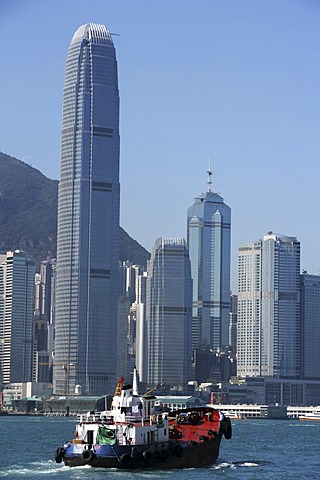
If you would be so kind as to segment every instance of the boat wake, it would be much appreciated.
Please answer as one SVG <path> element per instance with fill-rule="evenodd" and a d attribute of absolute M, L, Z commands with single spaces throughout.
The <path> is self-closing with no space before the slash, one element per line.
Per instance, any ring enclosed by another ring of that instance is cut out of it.
<path fill-rule="evenodd" d="M 221 460 L 221 461 L 211 467 L 209 467 L 213 470 L 220 470 L 228 468 L 232 469 L 243 468 L 259 467 L 266 464 L 266 462 L 258 461 L 248 461 L 230 462 Z"/>
<path fill-rule="evenodd" d="M 47 475 L 54 475 L 60 472 L 67 471 L 71 470 L 68 467 L 64 466 L 57 465 L 55 461 L 50 460 L 48 461 L 31 462 L 24 465 L 16 465 L 11 467 L 7 467 L 4 469 L 0 468 L 0 478 L 16 479 L 20 477 L 25 479 L 29 479 L 34 477 L 43 478 Z M 89 466 L 81 467 L 87 470 Z"/>

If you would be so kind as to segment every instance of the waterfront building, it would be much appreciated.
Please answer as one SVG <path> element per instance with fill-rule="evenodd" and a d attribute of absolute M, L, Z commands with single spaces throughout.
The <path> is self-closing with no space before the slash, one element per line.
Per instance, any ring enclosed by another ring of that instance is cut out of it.
<path fill-rule="evenodd" d="M 303 272 L 300 277 L 301 291 L 301 360 L 302 364 L 301 369 L 302 377 L 306 380 L 320 380 L 320 301 L 320 276 L 308 274 L 307 272 Z"/>
<path fill-rule="evenodd" d="M 80 27 L 73 36 L 67 56 L 63 102 L 60 180 L 58 206 L 57 264 L 55 322 L 54 394 L 74 393 L 76 385 L 80 385 L 84 394 L 100 395 L 113 391 L 116 380 L 116 347 L 117 331 L 119 231 L 119 100 L 116 53 L 110 32 L 104 25 L 88 24 Z"/>
<path fill-rule="evenodd" d="M 152 385 L 163 383 L 174 386 L 185 386 L 189 380 L 191 369 L 191 330 L 192 286 L 190 263 L 188 252 L 184 239 L 168 239 L 160 238 L 154 243 L 150 262 L 148 266 L 146 318 L 148 333 L 148 383 Z"/>
<path fill-rule="evenodd" d="M 249 244 L 240 244 L 238 256 L 238 322 L 237 353 L 237 375 L 242 377 L 249 376 L 257 376 L 299 378 L 300 372 L 300 244 L 296 237 L 291 237 L 269 233 L 263 239 Z"/>
<path fill-rule="evenodd" d="M 209 170 L 208 190 L 197 197 L 194 204 L 188 209 L 187 222 L 188 232 L 187 239 L 190 258 L 193 284 L 192 343 L 193 349 L 208 346 L 214 351 L 222 350 L 228 345 L 230 306 L 230 256 L 231 248 L 230 244 L 231 230 L 231 208 L 224 203 L 223 198 L 217 193 L 211 191 L 211 174 Z"/>
<path fill-rule="evenodd" d="M 34 263 L 27 259 L 26 255 L 19 251 L 5 253 L 0 255 L 0 384 L 6 384 L 14 382 L 27 382 L 32 380 L 33 349 L 34 335 L 33 327 L 34 289 L 35 270 Z"/>

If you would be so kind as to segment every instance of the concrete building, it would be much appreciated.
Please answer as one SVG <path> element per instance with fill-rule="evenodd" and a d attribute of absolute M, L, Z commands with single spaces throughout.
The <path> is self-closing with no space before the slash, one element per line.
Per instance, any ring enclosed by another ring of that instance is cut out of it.
<path fill-rule="evenodd" d="M 255 376 L 299 378 L 300 372 L 300 244 L 296 238 L 270 233 L 258 241 L 250 244 L 244 244 L 239 247 L 238 267 L 238 315 L 237 376 Z"/>
<path fill-rule="evenodd" d="M 76 385 L 81 385 L 83 394 L 99 395 L 113 392 L 116 383 L 117 305 L 118 300 L 119 218 L 120 187 L 119 182 L 119 99 L 116 54 L 111 34 L 104 25 L 88 24 L 80 27 L 75 33 L 70 44 L 66 65 L 63 104 L 60 180 L 58 206 L 57 262 L 55 326 L 54 393 L 65 394 L 65 372 L 61 365 L 74 365 L 67 372 L 66 386 L 67 392 L 74 393 Z"/>
<path fill-rule="evenodd" d="M 301 372 L 302 378 L 312 380 L 320 380 L 320 295 L 320 275 L 312 275 L 305 272 L 300 276 L 301 294 Z"/>
<path fill-rule="evenodd" d="M 24 253 L 16 251 L 0 255 L 0 384 L 6 384 L 14 382 L 24 382 L 31 381 L 32 377 L 34 330 L 33 320 L 34 292 L 34 286 L 35 270 L 34 263 L 27 259 Z"/>

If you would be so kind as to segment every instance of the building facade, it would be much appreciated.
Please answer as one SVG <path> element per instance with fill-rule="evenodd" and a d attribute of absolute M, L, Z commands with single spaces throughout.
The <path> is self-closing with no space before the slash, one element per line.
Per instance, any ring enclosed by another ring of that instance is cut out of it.
<path fill-rule="evenodd" d="M 75 33 L 69 48 L 66 66 L 63 105 L 60 181 L 58 207 L 57 261 L 55 324 L 54 394 L 73 393 L 76 385 L 80 385 L 84 394 L 103 394 L 113 391 L 116 380 L 116 352 L 119 238 L 119 101 L 116 54 L 111 35 L 106 26 L 94 24 L 82 25 Z"/>
<path fill-rule="evenodd" d="M 270 233 L 261 240 L 248 244 L 244 244 L 239 247 L 238 264 L 238 328 L 237 351 L 237 375 L 242 376 L 258 376 L 280 378 L 299 378 L 300 372 L 300 244 L 296 238 Z"/>
<path fill-rule="evenodd" d="M 320 380 L 320 301 L 320 275 L 312 275 L 305 272 L 300 276 L 301 286 L 301 363 L 302 361 L 301 369 L 302 377 L 306 380 Z"/>
<path fill-rule="evenodd" d="M 187 248 L 184 239 L 167 239 L 159 238 L 153 248 L 150 262 L 148 266 L 146 312 L 146 319 L 148 331 L 148 383 L 152 385 L 163 383 L 174 386 L 180 385 L 184 386 L 190 377 L 191 369 L 191 326 L 192 304 L 192 286 L 190 262 Z"/>
<path fill-rule="evenodd" d="M 228 343 L 230 307 L 230 294 L 231 210 L 224 202 L 223 198 L 216 193 L 212 192 L 210 187 L 211 181 L 209 179 L 209 187 L 207 192 L 203 193 L 195 199 L 195 203 L 188 209 L 187 228 L 188 228 L 187 239 L 190 258 L 193 286 L 192 343 L 193 348 L 200 348 L 208 345 L 214 351 L 222 350 Z"/>
<path fill-rule="evenodd" d="M 33 263 L 20 251 L 15 251 L 0 255 L 0 384 L 8 384 L 14 382 L 27 382 L 32 380 L 33 349 L 34 335 L 33 315 L 34 297 L 34 288 L 35 268 Z"/>

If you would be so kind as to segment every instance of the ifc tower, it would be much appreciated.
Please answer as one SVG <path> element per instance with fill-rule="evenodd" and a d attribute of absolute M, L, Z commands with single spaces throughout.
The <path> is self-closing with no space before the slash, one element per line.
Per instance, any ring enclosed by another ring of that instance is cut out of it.
<path fill-rule="evenodd" d="M 57 261 L 55 328 L 55 352 L 53 374 L 54 394 L 72 394 L 77 384 L 81 386 L 82 393 L 98 395 L 112 391 L 116 381 L 116 335 L 118 280 L 119 236 L 119 98 L 116 53 L 110 32 L 104 25 L 88 24 L 80 27 L 73 36 L 67 57 L 63 98 L 63 110 L 60 177 L 58 209 Z"/>

